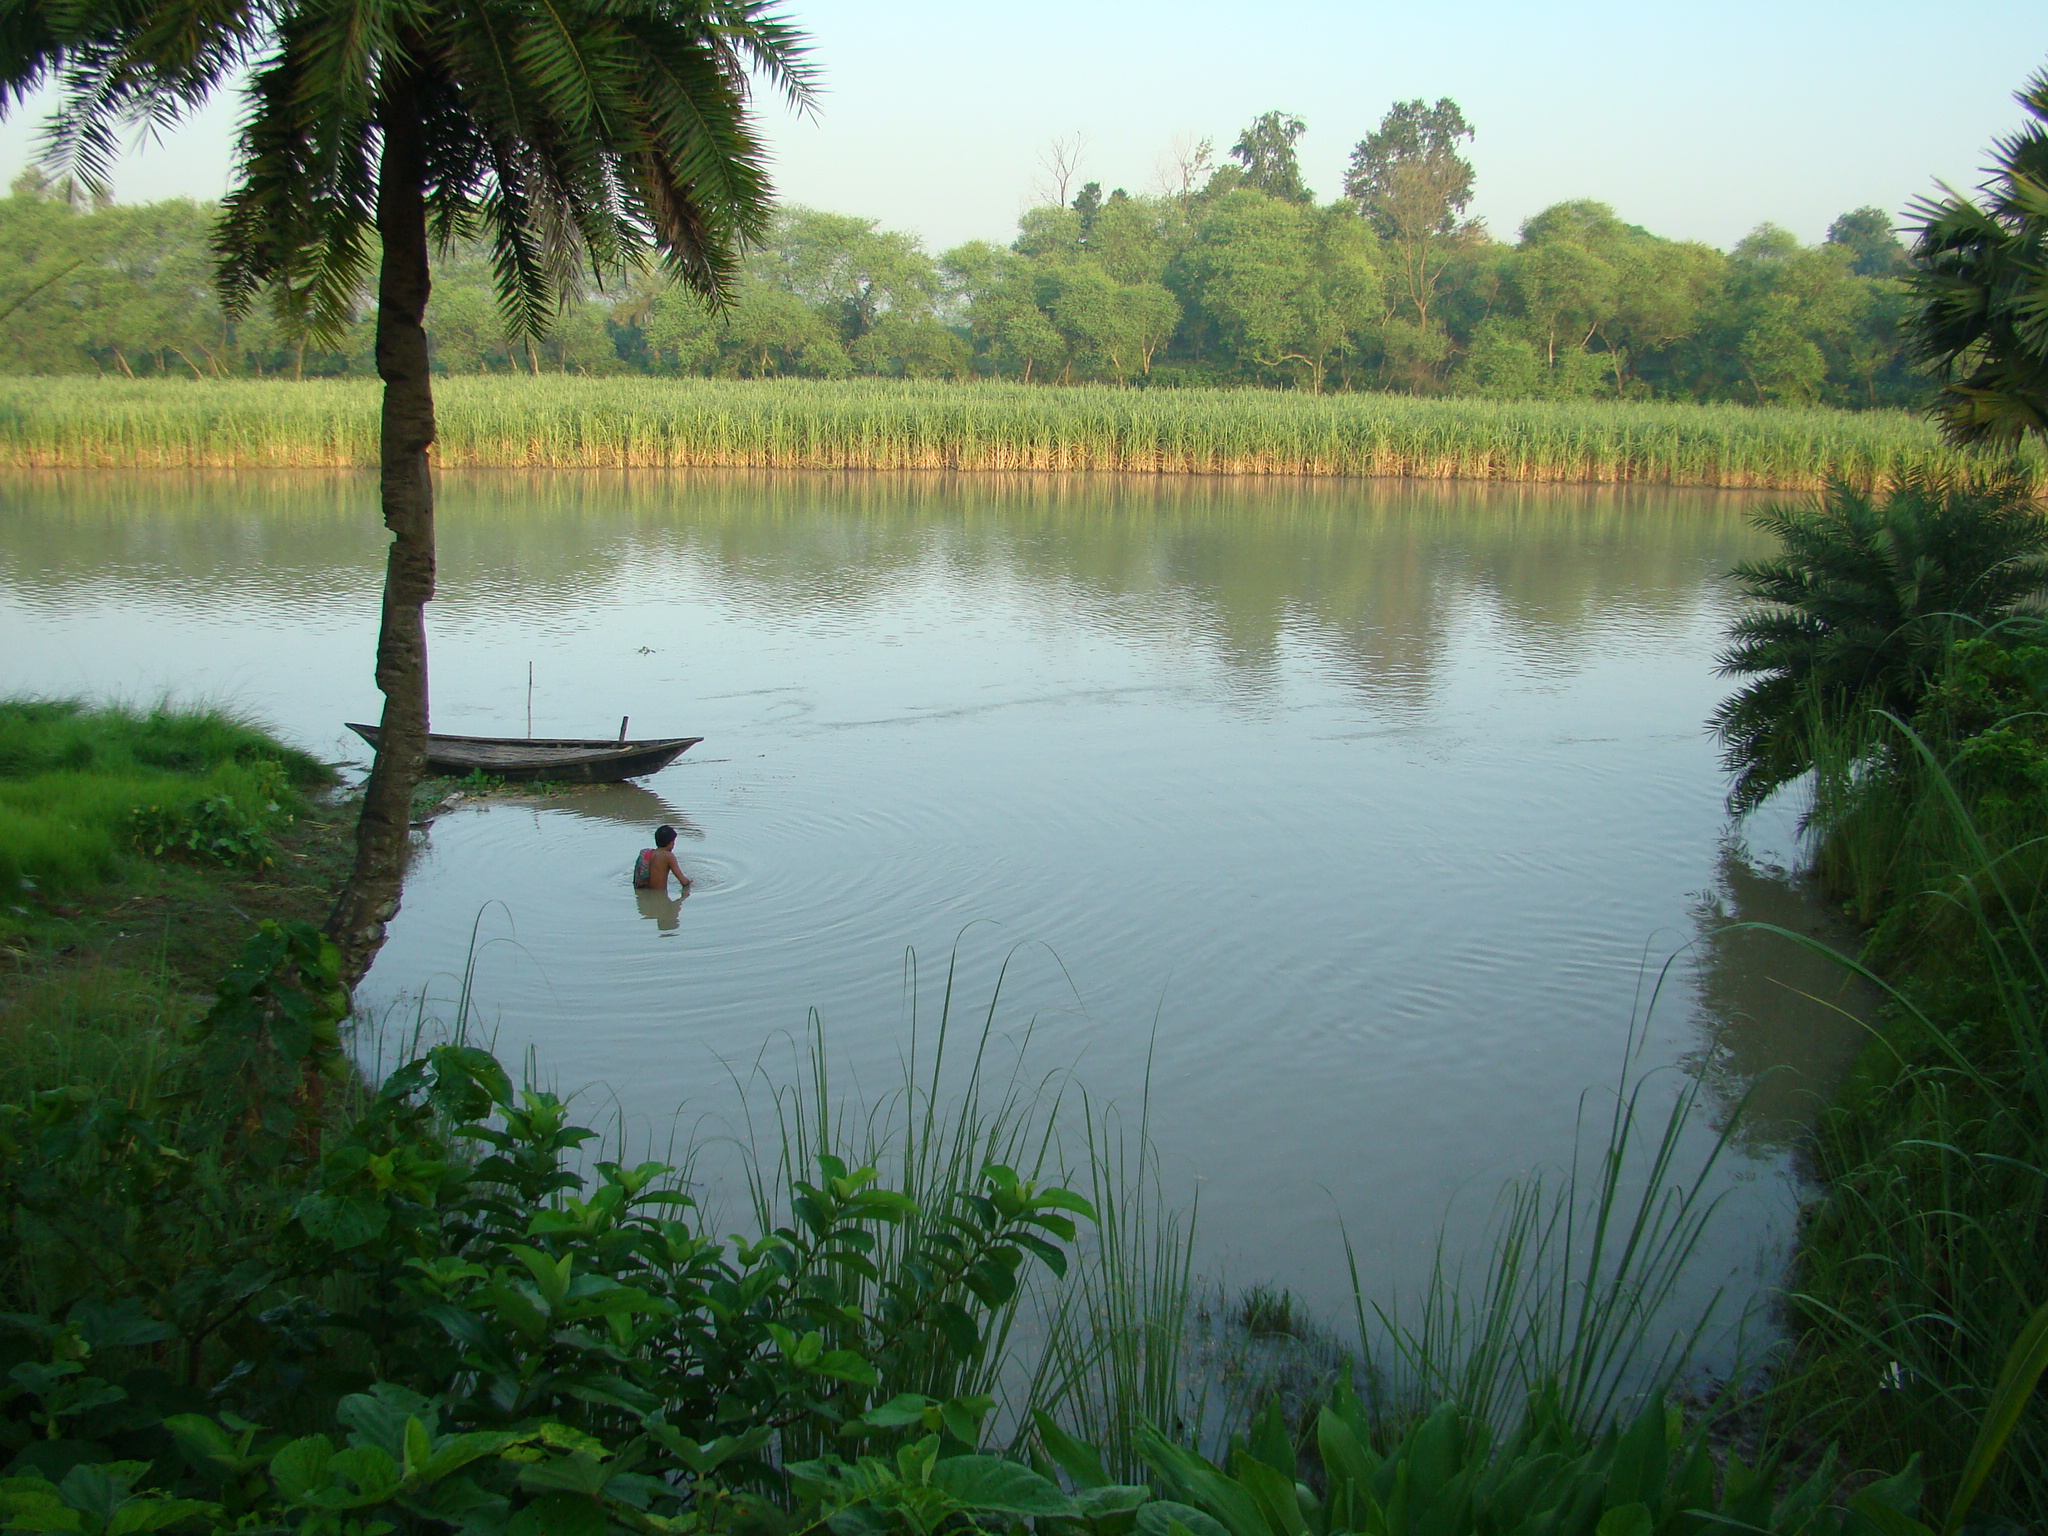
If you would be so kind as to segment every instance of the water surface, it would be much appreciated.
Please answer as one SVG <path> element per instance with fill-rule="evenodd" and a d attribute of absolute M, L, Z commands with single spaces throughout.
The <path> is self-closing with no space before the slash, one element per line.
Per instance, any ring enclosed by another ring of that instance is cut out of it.
<path fill-rule="evenodd" d="M 593 473 L 445 477 L 440 596 L 430 612 L 435 722 L 444 731 L 507 734 L 540 734 L 704 735 L 678 765 L 644 782 L 458 810 L 435 821 L 368 997 L 389 1018 L 449 1012 L 472 956 L 473 1006 L 501 1047 L 654 1140 L 730 1106 L 729 1070 L 821 1018 L 845 1085 L 873 1094 L 895 1081 L 916 993 L 928 1025 L 950 957 L 960 957 L 955 997 L 985 1008 L 1004 965 L 999 1026 L 1103 1095 L 1135 1105 L 1149 1069 L 1151 1126 L 1176 1194 L 1198 1194 L 1206 1261 L 1334 1306 L 1342 1292 L 1339 1220 L 1375 1290 L 1413 1282 L 1447 1208 L 1466 1242 L 1504 1179 L 1568 1161 L 1579 1115 L 1633 1061 L 1658 1103 L 1697 1079 L 1718 1108 L 1691 1132 L 1698 1153 L 1743 1093 L 1756 1093 L 1719 1182 L 1730 1202 L 1715 1262 L 1752 1285 L 1781 1255 L 1795 1199 L 1788 1144 L 1857 1041 L 1836 974 L 1784 942 L 1725 929 L 1744 915 L 1827 932 L 1825 918 L 1771 864 L 1791 857 L 1784 816 L 1733 833 L 1704 719 L 1727 687 L 1711 663 L 1732 608 L 1723 572 L 1764 547 L 1738 498 L 1701 493 L 1271 481 Z M 369 671 L 382 552 L 368 476 L 47 474 L 0 481 L 0 646 L 8 689 L 230 697 L 336 757 L 361 755 L 340 721 L 376 718 Z M 634 895 L 625 872 L 657 820 L 674 824 L 695 885 L 681 902 Z"/>

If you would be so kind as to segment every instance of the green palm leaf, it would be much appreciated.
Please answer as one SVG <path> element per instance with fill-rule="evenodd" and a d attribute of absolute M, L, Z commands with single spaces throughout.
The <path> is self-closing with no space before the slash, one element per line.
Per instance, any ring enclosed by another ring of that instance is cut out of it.
<path fill-rule="evenodd" d="M 1875 709 L 1909 714 L 1959 632 L 1987 627 L 2006 615 L 2037 607 L 2048 584 L 2048 525 L 2022 472 L 2002 469 L 1973 478 L 1913 472 L 1880 494 L 1835 483 L 1813 505 L 1775 504 L 1761 510 L 1754 521 L 1781 543 L 1777 556 L 1738 565 L 1731 574 L 1741 594 L 1757 605 L 1736 620 L 1719 661 L 1722 674 L 1751 679 L 1716 711 L 1709 723 L 1724 745 L 1724 764 L 1735 777 L 1730 808 L 1746 811 L 1812 767 L 1815 738 Z"/>

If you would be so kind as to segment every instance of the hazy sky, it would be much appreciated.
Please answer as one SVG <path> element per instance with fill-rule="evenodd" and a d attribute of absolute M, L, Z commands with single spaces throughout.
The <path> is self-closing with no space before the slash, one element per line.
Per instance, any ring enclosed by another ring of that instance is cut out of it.
<path fill-rule="evenodd" d="M 1300 148 L 1308 181 L 1323 198 L 1337 194 L 1349 149 L 1397 98 L 1452 96 L 1476 128 L 1477 211 L 1504 238 L 1533 212 L 1561 198 L 1594 197 L 1660 234 L 1727 245 L 1767 219 L 1816 240 L 1837 212 L 1871 203 L 1895 212 L 1939 179 L 1973 184 L 1990 140 L 2019 123 L 2011 92 L 2048 59 L 2048 7 L 2037 0 L 1863 0 L 1859 3 L 1572 3 L 1297 0 L 1284 8 L 1141 0 L 1039 0 L 1030 6 L 907 0 L 795 0 L 787 12 L 812 35 L 826 95 L 815 121 L 766 113 L 784 197 L 919 232 L 935 250 L 969 238 L 1007 239 L 1032 195 L 1043 150 L 1055 136 L 1084 135 L 1084 177 L 1148 191 L 1173 140 L 1213 136 L 1220 155 L 1258 112 L 1281 107 L 1308 122 Z M 121 166 L 115 191 L 124 200 L 221 193 L 236 104 L 228 100 Z M 32 156 L 37 107 L 0 122 L 0 171 L 9 179 Z"/>

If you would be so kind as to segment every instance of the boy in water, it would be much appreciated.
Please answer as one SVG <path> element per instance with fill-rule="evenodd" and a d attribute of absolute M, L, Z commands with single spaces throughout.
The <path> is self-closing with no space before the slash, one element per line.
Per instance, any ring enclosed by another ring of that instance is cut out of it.
<path fill-rule="evenodd" d="M 655 847 L 643 850 L 637 855 L 632 874 L 632 885 L 638 889 L 651 889 L 666 893 L 669 873 L 673 873 L 682 888 L 689 888 L 690 883 L 673 851 L 676 833 L 672 827 L 662 824 L 654 834 Z"/>

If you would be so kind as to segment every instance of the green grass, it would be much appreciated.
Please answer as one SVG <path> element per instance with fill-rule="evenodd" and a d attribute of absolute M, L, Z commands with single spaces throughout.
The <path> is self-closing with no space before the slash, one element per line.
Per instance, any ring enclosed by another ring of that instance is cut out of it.
<path fill-rule="evenodd" d="M 438 384 L 440 463 L 449 467 L 932 469 L 1410 477 L 1538 482 L 1648 483 L 1737 488 L 1810 488 L 1830 473 L 1879 480 L 1908 465 L 1953 458 L 1928 423 L 1901 413 L 1630 402 L 1506 402 L 1385 395 L 853 381 L 616 380 L 564 377 L 447 379 Z M 0 380 L 0 467 L 356 467 L 374 463 L 378 385 L 373 381 L 36 380 Z"/>
<path fill-rule="evenodd" d="M 1868 956 L 1890 994 L 1889 1017 L 1866 1051 L 1840 1104 L 1823 1119 L 1814 1156 L 1827 1193 L 1805 1221 L 1792 1302 L 1801 1348 L 1781 1390 L 1778 1423 L 1801 1437 L 1838 1439 L 1866 1464 L 1899 1465 L 1921 1455 L 1939 1496 L 1953 1491 L 2014 1353 L 2048 1294 L 2048 810 L 2039 794 L 2011 797 L 1986 788 L 1980 766 L 1881 718 L 1823 741 L 1811 824 L 1821 878 L 1872 927 Z M 2015 1411 L 2010 1440 L 1980 1500 L 1982 1514 L 2023 1519 L 2048 1507 L 2048 1402 Z"/>
<path fill-rule="evenodd" d="M 326 766 L 224 710 L 87 706 L 76 700 L 0 700 L 0 899 L 7 903 L 0 930 L 17 911 L 53 895 L 83 892 L 120 880 L 140 858 L 180 852 L 221 857 L 253 851 L 270 826 L 289 813 L 296 791 L 328 780 Z"/>

